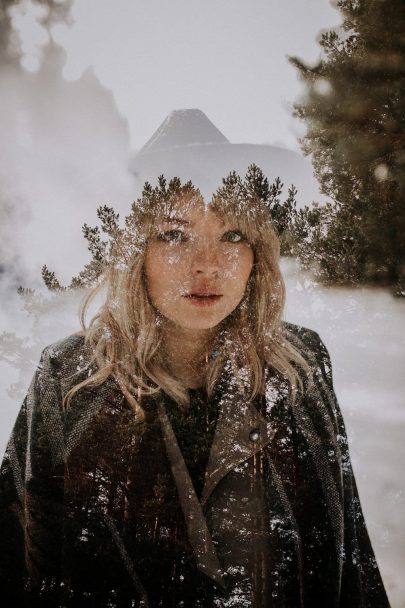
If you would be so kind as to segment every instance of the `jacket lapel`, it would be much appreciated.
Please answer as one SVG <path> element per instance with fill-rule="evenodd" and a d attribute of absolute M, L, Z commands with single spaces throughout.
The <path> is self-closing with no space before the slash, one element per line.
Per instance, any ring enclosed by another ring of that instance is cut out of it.
<path fill-rule="evenodd" d="M 277 378 L 270 378 L 266 385 L 266 416 L 259 412 L 254 403 L 247 401 L 244 390 L 228 386 L 228 390 L 221 391 L 222 396 L 219 401 L 219 413 L 214 437 L 210 453 L 201 500 L 197 497 L 186 465 L 162 401 L 160 401 L 158 408 L 163 437 L 187 527 L 189 541 L 194 551 L 199 569 L 220 585 L 224 585 L 220 564 L 203 511 L 203 507 L 222 478 L 237 465 L 251 457 L 269 444 L 275 433 L 275 429 L 268 415 L 275 402 L 286 393 L 287 387 Z"/>
<path fill-rule="evenodd" d="M 240 393 L 226 395 L 221 399 L 218 419 L 207 467 L 204 486 L 201 498 L 201 504 L 204 505 L 215 488 L 223 477 L 240 463 L 248 459 L 258 452 L 271 441 L 275 431 L 263 415 L 259 412 L 254 403 L 247 401 L 245 396 Z"/>
<path fill-rule="evenodd" d="M 181 507 L 183 512 L 188 534 L 189 541 L 193 549 L 198 568 L 220 585 L 224 586 L 221 568 L 201 506 L 196 494 L 189 474 L 163 403 L 159 402 L 158 411 L 164 440 L 173 475 L 177 488 Z"/>
<path fill-rule="evenodd" d="M 271 416 L 271 411 L 278 401 L 287 397 L 289 393 L 289 382 L 286 378 L 275 372 L 271 375 L 267 369 L 266 376 L 264 402 L 264 411 L 260 412 L 255 403 L 248 400 L 247 395 L 250 389 L 249 383 L 244 379 L 250 376 L 242 367 L 239 371 L 239 382 L 235 381 L 234 375 L 228 370 L 224 371 L 222 377 L 218 383 L 219 397 L 219 414 L 215 433 L 206 470 L 205 482 L 200 503 L 204 505 L 222 478 L 237 465 L 253 456 L 271 442 L 277 430 Z"/>

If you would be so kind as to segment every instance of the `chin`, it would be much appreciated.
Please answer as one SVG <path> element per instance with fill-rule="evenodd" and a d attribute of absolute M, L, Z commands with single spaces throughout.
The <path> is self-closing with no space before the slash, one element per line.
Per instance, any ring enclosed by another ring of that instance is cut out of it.
<path fill-rule="evenodd" d="M 194 322 L 190 322 L 188 323 L 183 321 L 181 322 L 176 322 L 177 325 L 185 329 L 194 330 L 198 331 L 201 330 L 207 330 L 212 329 L 220 324 L 222 320 L 212 321 L 202 320 Z"/>
<path fill-rule="evenodd" d="M 208 330 L 218 326 L 222 322 L 225 317 L 221 316 L 213 316 L 209 317 L 202 314 L 191 318 L 186 318 L 185 316 L 179 317 L 175 316 L 167 317 L 176 325 L 184 329 L 197 331 L 202 330 Z"/>

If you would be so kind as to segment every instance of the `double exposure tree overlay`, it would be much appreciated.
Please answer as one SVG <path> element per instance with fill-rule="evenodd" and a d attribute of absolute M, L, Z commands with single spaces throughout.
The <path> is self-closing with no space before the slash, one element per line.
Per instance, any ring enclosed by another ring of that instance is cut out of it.
<path fill-rule="evenodd" d="M 311 257 L 318 262 L 318 273 L 320 277 L 333 282 L 348 283 L 367 282 L 391 285 L 399 296 L 405 293 L 405 13 L 405 2 L 401 0 L 340 0 L 336 3 L 343 16 L 341 32 L 331 31 L 323 34 L 320 41 L 324 57 L 312 68 L 296 58 L 291 59 L 307 85 L 307 96 L 295 108 L 296 115 L 307 123 L 307 133 L 301 143 L 305 153 L 312 154 L 314 169 L 322 190 L 333 202 L 326 208 L 305 209 L 299 214 L 297 230 L 302 246 L 298 253 L 305 263 Z"/>
<path fill-rule="evenodd" d="M 292 254 L 294 249 L 293 242 L 293 235 L 295 235 L 295 223 L 297 214 L 296 205 L 296 198 L 297 190 L 292 184 L 288 189 L 287 196 L 283 202 L 280 198 L 283 192 L 284 185 L 277 176 L 272 184 L 271 184 L 260 168 L 256 164 L 251 164 L 248 168 L 243 180 L 235 171 L 231 171 L 227 177 L 223 178 L 222 185 L 217 191 L 220 196 L 233 198 L 238 197 L 247 198 L 252 197 L 259 198 L 266 206 L 271 216 L 274 228 L 279 237 L 280 241 L 281 255 L 287 256 Z"/>
<path fill-rule="evenodd" d="M 168 199 L 184 190 L 195 188 L 190 181 L 182 185 L 178 177 L 172 178 L 168 183 L 162 174 L 153 188 L 149 182 L 145 183 L 141 197 L 132 204 L 132 213 L 124 219 L 125 229 L 120 228 L 119 221 L 119 215 L 112 207 L 105 205 L 97 208 L 97 215 L 100 221 L 100 226 L 91 227 L 86 224 L 82 227 L 83 234 L 88 243 L 88 248 L 91 255 L 90 261 L 77 276 L 73 277 L 69 286 L 65 287 L 61 285 L 54 272 L 43 266 L 42 271 L 42 277 L 46 286 L 51 292 L 69 290 L 77 288 L 87 288 L 95 285 L 99 277 L 107 265 L 113 262 L 114 258 L 113 250 L 116 239 L 124 234 L 128 234 L 137 229 L 134 225 L 136 210 L 139 205 L 146 204 L 152 208 L 155 201 Z M 222 185 L 217 191 L 216 195 L 226 198 L 241 197 L 245 199 L 250 196 L 258 198 L 264 202 L 267 207 L 272 218 L 275 229 L 281 239 L 281 253 L 287 256 L 290 252 L 289 234 L 293 231 L 297 213 L 295 196 L 297 192 L 294 186 L 289 187 L 287 197 L 283 202 L 280 198 L 283 190 L 283 185 L 278 177 L 271 185 L 260 168 L 253 164 L 249 167 L 243 180 L 234 170 L 222 180 Z M 132 247 L 129 241 L 128 248 Z"/>
<path fill-rule="evenodd" d="M 62 285 L 54 271 L 45 265 L 42 268 L 42 278 L 47 289 L 46 295 L 29 288 L 19 287 L 18 292 L 22 298 L 24 310 L 32 321 L 31 337 L 21 338 L 10 332 L 0 333 L 0 359 L 21 372 L 18 381 L 9 387 L 9 395 L 19 400 L 23 395 L 27 379 L 23 377 L 22 370 L 31 370 L 37 360 L 39 343 L 42 347 L 44 338 L 43 323 L 45 319 L 54 318 L 58 314 L 64 314 L 65 307 L 69 305 L 69 300 L 73 298 L 73 303 L 77 303 L 76 295 L 80 295 L 82 291 L 97 285 L 106 267 L 116 262 L 115 244 L 119 241 L 130 251 L 135 244 L 136 236 L 136 209 L 144 204 L 149 208 L 159 201 L 169 200 L 172 196 L 193 188 L 191 181 L 183 184 L 177 176 L 168 182 L 162 174 L 154 187 L 146 181 L 141 196 L 133 204 L 130 213 L 120 225 L 120 217 L 112 206 L 104 205 L 97 208 L 98 225 L 92 226 L 84 224 L 82 228 L 83 235 L 87 242 L 90 255 L 90 260 L 76 276 L 72 277 L 68 285 Z M 283 188 L 281 180 L 277 177 L 271 185 L 260 168 L 255 165 L 250 165 L 243 179 L 234 170 L 222 180 L 222 186 L 217 190 L 217 194 L 223 197 L 257 197 L 265 203 L 272 218 L 274 226 L 280 237 L 282 254 L 289 256 L 293 247 L 292 241 L 297 214 L 296 207 L 296 190 L 294 186 L 289 187 L 285 200 L 281 199 Z"/>

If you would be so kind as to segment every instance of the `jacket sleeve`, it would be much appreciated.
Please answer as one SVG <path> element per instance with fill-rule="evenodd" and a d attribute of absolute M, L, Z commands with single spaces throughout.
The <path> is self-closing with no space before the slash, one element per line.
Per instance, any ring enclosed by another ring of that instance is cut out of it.
<path fill-rule="evenodd" d="M 335 394 L 333 386 L 331 361 L 327 349 L 316 333 L 317 345 L 316 349 L 318 365 L 313 379 L 324 396 L 323 403 L 329 403 L 333 411 L 336 426 L 337 438 L 341 454 L 341 470 L 343 521 L 343 540 L 341 588 L 341 596 L 340 605 L 344 608 L 350 607 L 375 608 L 388 608 L 389 604 L 368 534 L 361 506 L 351 463 L 348 442 L 344 422 Z"/>
<path fill-rule="evenodd" d="M 2 547 L 0 554 L 0 605 L 17 607 L 36 604 L 34 598 L 57 580 L 60 557 L 60 539 L 63 486 L 63 472 L 58 461 L 55 448 L 55 437 L 50 433 L 49 422 L 53 419 L 46 414 L 51 410 L 60 411 L 60 396 L 58 378 L 51 366 L 51 358 L 45 349 L 19 413 L 11 435 L 0 471 L 0 508 Z"/>

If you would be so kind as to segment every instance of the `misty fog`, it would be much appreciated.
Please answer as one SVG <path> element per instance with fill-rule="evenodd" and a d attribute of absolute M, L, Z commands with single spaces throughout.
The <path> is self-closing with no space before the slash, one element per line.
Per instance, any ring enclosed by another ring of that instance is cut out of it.
<path fill-rule="evenodd" d="M 112 92 L 103 86 L 90 67 L 77 81 L 67 82 L 62 78 L 62 69 L 67 57 L 61 47 L 51 44 L 46 50 L 39 72 L 32 73 L 5 66 L 0 69 L 3 111 L 0 116 L 1 147 L 0 156 L 0 295 L 1 299 L 0 330 L 24 339 L 25 357 L 17 362 L 10 353 L 0 361 L 1 412 L 0 449 L 3 453 L 24 393 L 43 349 L 46 345 L 79 329 L 77 310 L 81 294 L 49 294 L 42 285 L 41 268 L 44 263 L 65 283 L 89 260 L 81 229 L 83 223 L 96 224 L 96 207 L 109 203 L 124 216 L 142 186 L 134 170 L 134 158 L 128 121 L 119 111 Z M 336 392 L 346 420 L 353 462 L 370 535 L 393 608 L 405 606 L 405 585 L 402 574 L 405 565 L 404 498 L 405 416 L 403 396 L 405 392 L 403 323 L 404 303 L 383 289 L 326 287 L 319 285 L 291 259 L 283 259 L 282 266 L 287 286 L 286 320 L 317 330 L 331 353 Z M 24 299 L 16 293 L 19 285 L 36 289 L 48 302 L 39 316 L 24 309 Z"/>

